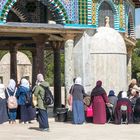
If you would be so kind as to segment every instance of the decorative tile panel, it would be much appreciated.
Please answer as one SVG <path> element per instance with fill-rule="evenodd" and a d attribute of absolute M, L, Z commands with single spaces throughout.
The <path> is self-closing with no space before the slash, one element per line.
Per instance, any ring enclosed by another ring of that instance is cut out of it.
<path fill-rule="evenodd" d="M 131 12 L 132 17 L 133 25 L 135 25 L 135 7 L 132 2 L 132 0 L 121 0 L 117 1 L 120 3 L 115 3 L 114 0 L 37 0 L 35 1 L 40 1 L 49 8 L 49 9 L 56 18 L 56 21 L 65 25 L 69 25 L 77 27 L 90 27 L 97 28 L 98 26 L 98 19 L 99 9 L 102 3 L 105 1 L 109 3 L 114 13 L 114 28 L 117 30 L 123 31 L 124 32 L 128 27 L 128 23 L 129 13 Z M 6 22 L 6 20 L 8 13 L 15 2 L 17 2 L 17 0 L 0 0 L 0 23 L 2 24 Z"/>

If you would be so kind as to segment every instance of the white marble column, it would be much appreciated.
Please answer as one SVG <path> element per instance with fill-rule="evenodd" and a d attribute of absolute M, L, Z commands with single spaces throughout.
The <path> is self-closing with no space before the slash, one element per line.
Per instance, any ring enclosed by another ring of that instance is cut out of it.
<path fill-rule="evenodd" d="M 65 47 L 64 45 L 65 51 L 65 82 L 66 96 L 68 95 L 70 88 L 71 87 L 73 83 L 74 73 L 74 62 L 73 57 L 74 59 L 73 54 L 74 40 L 73 41 L 74 37 L 74 36 L 68 36 L 66 41 L 65 42 Z"/>
<path fill-rule="evenodd" d="M 128 83 L 126 84 L 129 84 L 132 78 L 132 54 L 133 46 L 129 47 L 131 46 L 127 46 L 127 74 L 128 72 L 127 79 Z"/>

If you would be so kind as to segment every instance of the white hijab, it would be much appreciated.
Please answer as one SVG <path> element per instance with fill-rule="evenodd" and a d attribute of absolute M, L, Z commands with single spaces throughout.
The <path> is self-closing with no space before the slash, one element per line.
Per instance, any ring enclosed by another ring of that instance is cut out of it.
<path fill-rule="evenodd" d="M 127 92 L 123 91 L 122 94 L 122 98 L 129 98 L 127 96 Z"/>
<path fill-rule="evenodd" d="M 42 82 L 44 81 L 44 76 L 42 74 L 38 74 L 37 77 L 36 85 L 37 84 L 38 85 Z"/>
<path fill-rule="evenodd" d="M 77 77 L 75 81 L 75 85 L 76 84 L 82 85 L 82 81 L 81 77 Z"/>
<path fill-rule="evenodd" d="M 10 89 L 13 93 L 14 91 L 16 86 L 16 82 L 12 79 L 11 78 L 8 85 L 8 89 Z"/>
<path fill-rule="evenodd" d="M 42 74 L 38 74 L 37 76 L 37 80 L 40 82 L 44 81 L 44 78 Z"/>
<path fill-rule="evenodd" d="M 28 80 L 24 78 L 21 80 L 21 84 L 20 85 L 24 87 L 29 88 L 30 85 L 29 84 Z"/>
<path fill-rule="evenodd" d="M 5 88 L 4 84 L 0 84 L 0 98 L 5 99 Z"/>

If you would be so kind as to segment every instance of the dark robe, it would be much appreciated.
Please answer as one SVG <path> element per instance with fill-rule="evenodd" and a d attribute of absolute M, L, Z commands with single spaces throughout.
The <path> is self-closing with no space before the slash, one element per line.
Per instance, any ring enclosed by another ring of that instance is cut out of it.
<path fill-rule="evenodd" d="M 98 86 L 96 86 L 92 91 L 91 96 L 91 100 L 94 112 L 93 121 L 94 124 L 105 124 L 106 122 L 106 103 L 110 102 L 108 100 L 108 98 L 105 91 L 102 87 Z"/>
<path fill-rule="evenodd" d="M 121 107 L 122 105 L 126 105 L 127 107 L 127 117 L 126 115 L 129 124 L 130 123 L 133 121 L 133 116 L 132 105 L 129 99 L 125 98 L 120 98 L 119 100 L 118 98 L 117 104 L 115 110 L 115 123 L 117 124 L 121 124 L 122 114 Z"/>
<path fill-rule="evenodd" d="M 137 97 L 136 103 L 134 109 L 134 122 L 136 123 L 140 123 L 140 96 L 138 99 Z"/>
<path fill-rule="evenodd" d="M 7 107 L 7 102 L 6 101 L 8 100 L 4 99 L 1 99 L 0 97 L 0 124 L 4 123 L 4 122 L 8 121 Z"/>

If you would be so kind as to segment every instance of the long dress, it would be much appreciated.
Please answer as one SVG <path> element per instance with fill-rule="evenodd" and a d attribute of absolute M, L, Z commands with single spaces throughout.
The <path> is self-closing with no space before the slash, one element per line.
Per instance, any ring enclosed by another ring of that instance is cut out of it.
<path fill-rule="evenodd" d="M 7 104 L 6 99 L 1 99 L 0 97 L 0 124 L 4 123 L 4 122 L 8 121 L 7 107 L 6 104 Z"/>
<path fill-rule="evenodd" d="M 140 123 L 140 96 L 138 99 L 137 97 L 136 103 L 134 109 L 134 122 L 136 123 Z"/>
<path fill-rule="evenodd" d="M 94 124 L 105 124 L 107 119 L 106 118 L 106 105 L 105 105 L 108 101 L 106 93 L 102 93 L 104 94 L 93 96 L 92 97 L 92 104 L 94 112 L 93 121 Z"/>
<path fill-rule="evenodd" d="M 5 88 L 3 84 L 0 84 L 0 124 L 4 123 L 4 122 L 8 121 L 7 107 L 7 101 L 5 97 L 5 93 L 4 90 Z"/>
<path fill-rule="evenodd" d="M 73 99 L 72 104 L 72 108 L 73 120 L 73 124 L 83 124 L 85 120 L 84 107 L 83 98 L 84 94 L 86 96 L 83 86 L 78 84 L 76 84 L 73 86 L 72 87 L 70 91 L 70 95 L 71 94 Z"/>
<path fill-rule="evenodd" d="M 35 110 L 32 106 L 31 104 L 27 104 L 25 103 L 26 101 L 26 94 L 30 94 L 30 89 L 27 88 L 22 86 L 19 86 L 17 92 L 16 97 L 17 95 L 18 100 L 18 104 L 20 108 L 20 116 L 21 122 L 27 122 L 35 119 L 36 115 Z"/>

